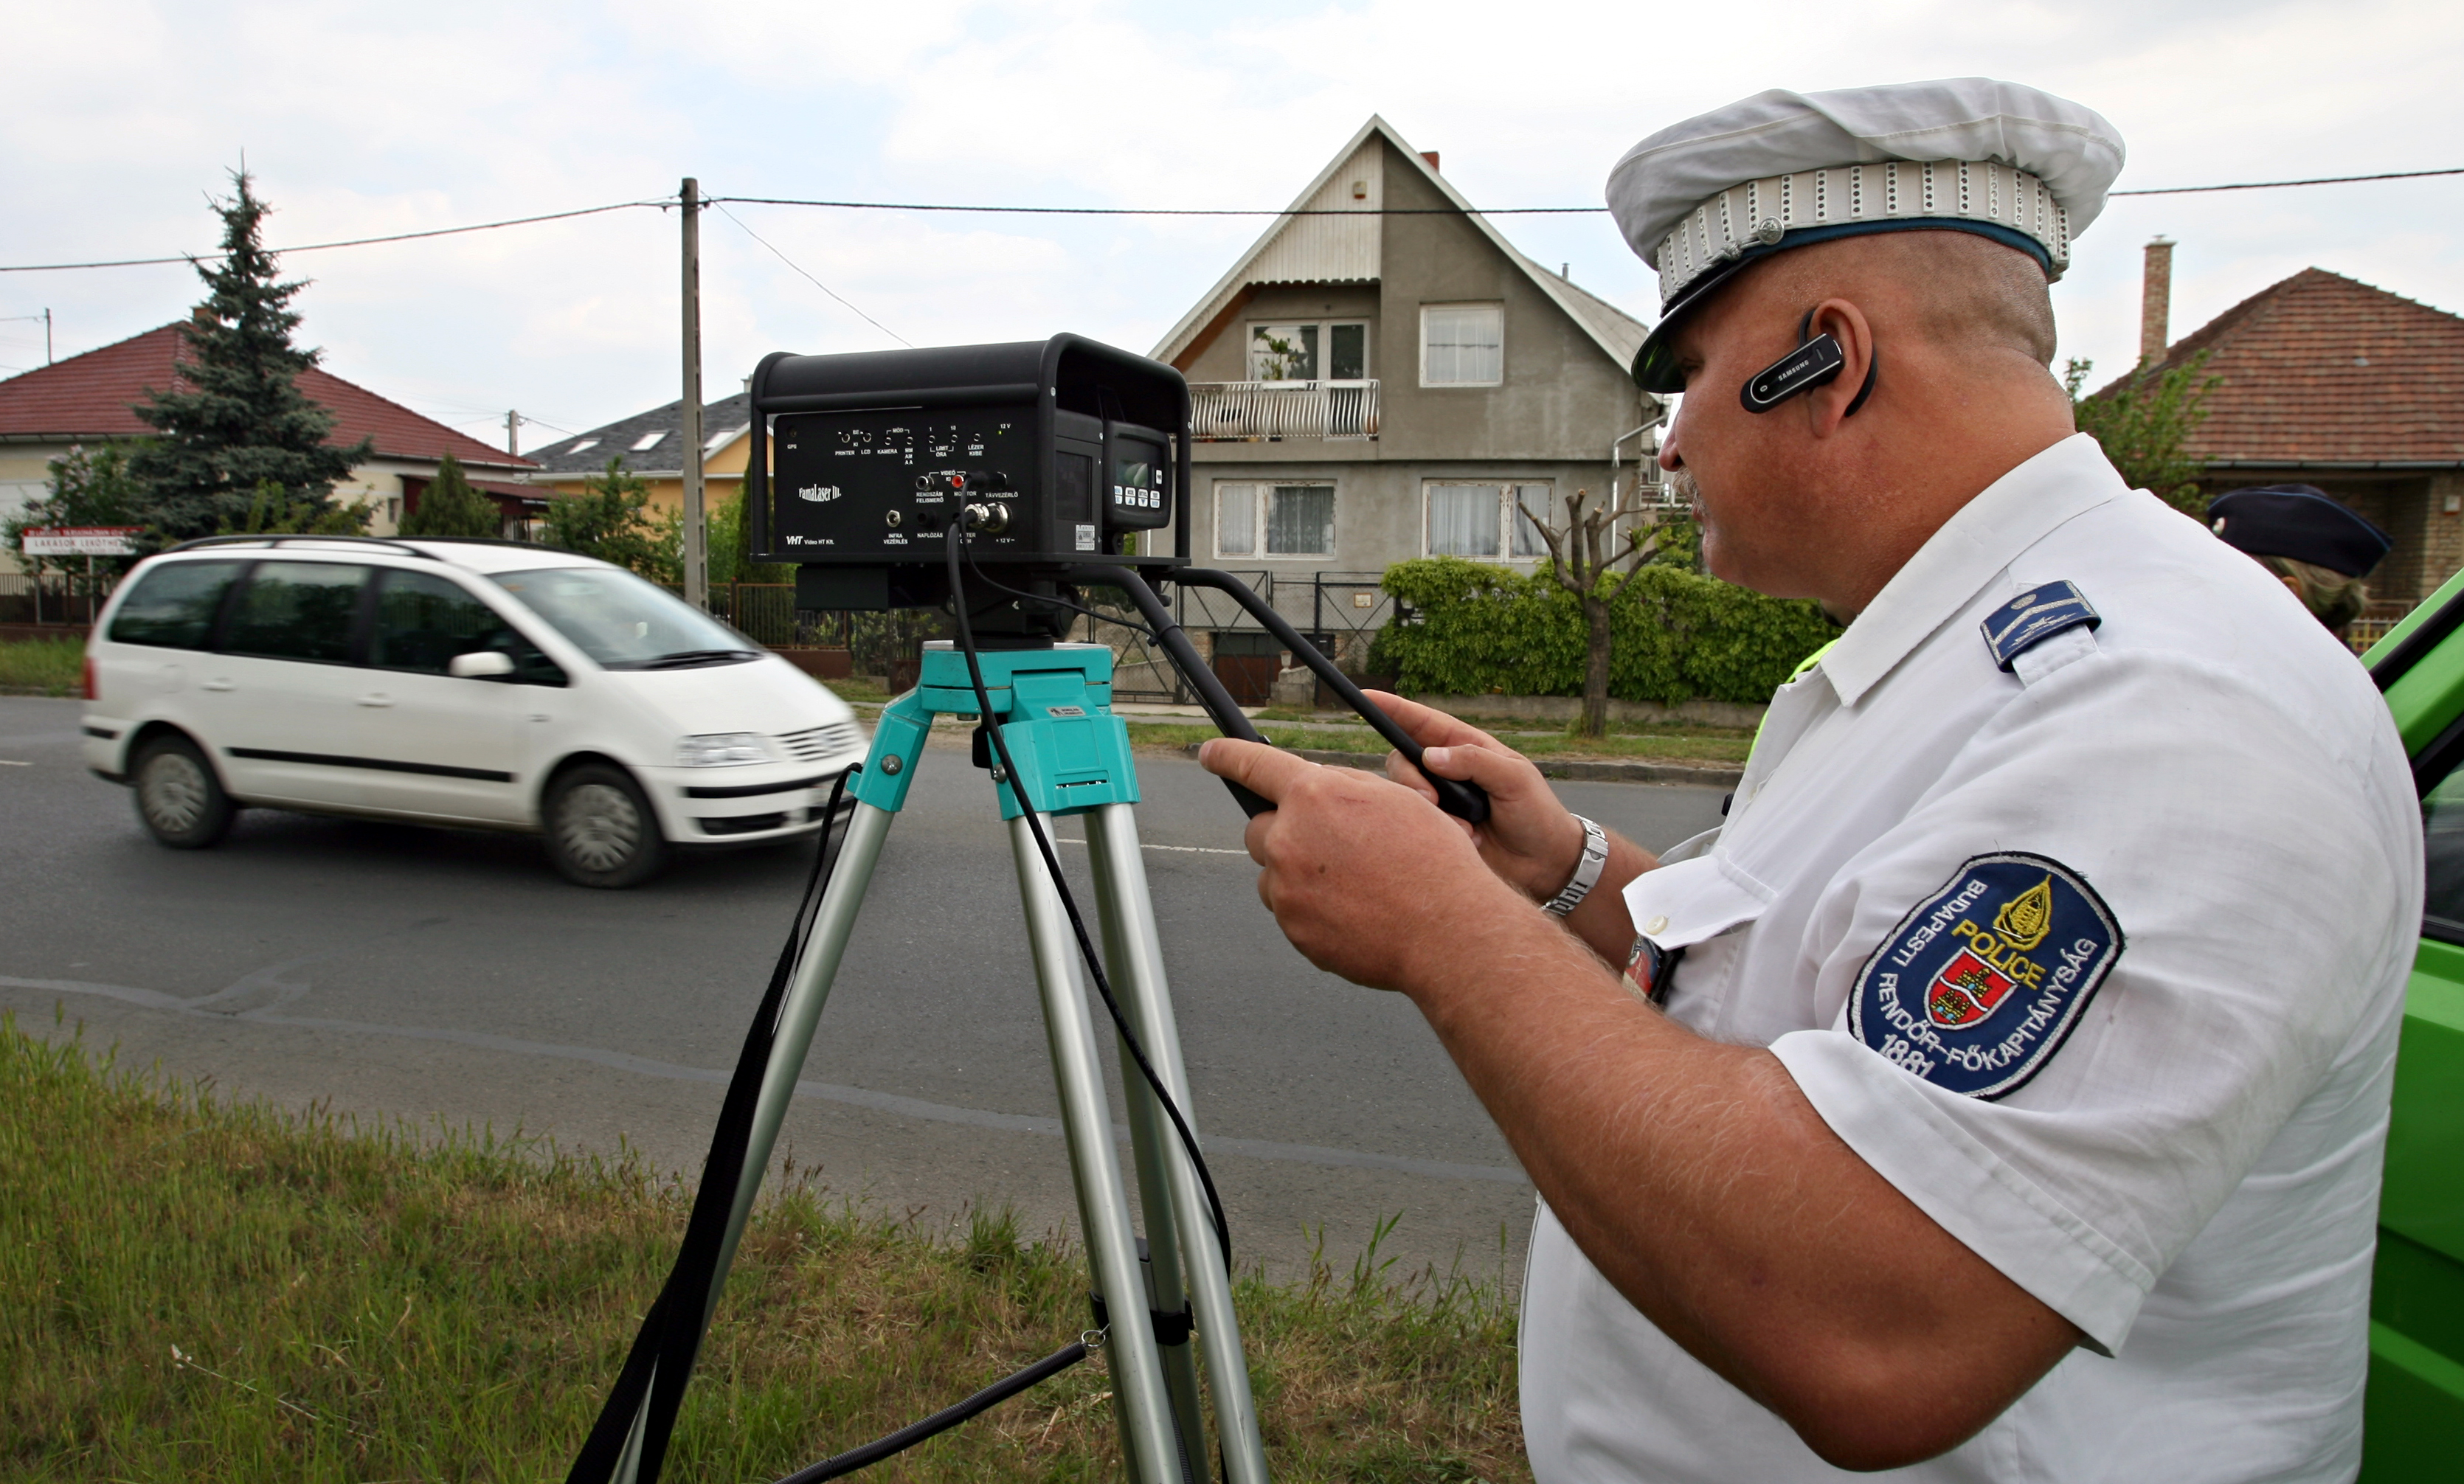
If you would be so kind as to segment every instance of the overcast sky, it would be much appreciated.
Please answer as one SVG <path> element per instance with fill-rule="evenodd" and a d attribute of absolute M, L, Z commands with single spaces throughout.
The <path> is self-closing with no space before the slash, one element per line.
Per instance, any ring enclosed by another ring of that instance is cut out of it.
<path fill-rule="evenodd" d="M 1073 0 L 974 4 L 744 0 L 703 8 L 632 0 L 569 5 L 1 0 L 0 264 L 45 263 L 206 250 L 215 241 L 206 199 L 243 158 L 276 208 L 267 237 L 281 247 L 672 195 L 687 173 L 719 195 L 1082 206 L 1281 207 L 1373 112 L 1381 113 L 1480 207 L 1596 205 L 1606 169 L 1632 142 L 1680 118 L 1771 86 L 1805 90 L 1978 73 L 2044 87 L 2103 112 L 2129 144 L 2124 188 L 2464 166 L 2453 90 L 2464 70 L 2464 7 L 2448 0 L 2264 4 L 2121 0 L 1728 4 L 1262 3 L 1170 7 Z M 508 406 L 539 419 L 526 447 L 673 400 L 678 382 L 676 224 L 672 212 L 639 210 L 425 242 L 295 254 L 304 338 L 337 373 L 498 444 Z M 1230 265 L 1264 221 L 957 216 L 739 206 L 704 219 L 707 384 L 727 392 L 764 352 L 893 348 L 896 343 L 758 245 L 747 229 L 896 335 L 917 344 L 1039 338 L 1067 329 L 1146 351 Z M 2464 176 L 2114 203 L 2084 235 L 2057 295 L 2064 352 L 2119 371 L 2135 356 L 2141 245 L 2158 231 L 2177 239 L 2174 336 L 2304 266 L 2321 266 L 2450 311 L 2464 311 Z M 0 368 L 39 366 L 47 307 L 62 357 L 168 322 L 200 295 L 190 270 L 181 266 L 0 274 Z M 1500 219 L 1512 241 L 1648 321 L 1655 282 L 1603 216 Z"/>

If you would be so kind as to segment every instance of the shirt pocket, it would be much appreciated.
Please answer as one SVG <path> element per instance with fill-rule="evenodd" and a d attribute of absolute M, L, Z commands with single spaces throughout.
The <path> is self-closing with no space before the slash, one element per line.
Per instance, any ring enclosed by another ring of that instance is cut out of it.
<path fill-rule="evenodd" d="M 1669 983 L 1654 986 L 1654 994 L 1674 1017 L 1708 1034 L 1726 998 L 1747 934 L 1738 930 L 1757 921 L 1771 902 L 1772 890 L 1715 849 L 1712 853 L 1661 867 L 1637 878 L 1624 892 L 1630 918 L 1640 935 L 1657 947 Z"/>

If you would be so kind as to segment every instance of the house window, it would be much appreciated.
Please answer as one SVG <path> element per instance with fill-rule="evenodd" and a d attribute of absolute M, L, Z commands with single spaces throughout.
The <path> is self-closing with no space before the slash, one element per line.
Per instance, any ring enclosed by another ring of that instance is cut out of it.
<path fill-rule="evenodd" d="M 1546 556 L 1547 546 L 1533 522 L 1553 519 L 1552 488 L 1547 483 L 1507 483 L 1432 482 L 1425 486 L 1425 550 L 1429 556 L 1449 556 L 1479 559 L 1527 559 Z"/>
<path fill-rule="evenodd" d="M 630 446 L 633 452 L 647 451 L 658 446 L 668 434 L 663 430 L 643 435 Z"/>
<path fill-rule="evenodd" d="M 1250 325 L 1249 376 L 1255 382 L 1358 382 L 1368 379 L 1367 323 L 1360 321 L 1321 321 L 1279 324 L 1258 323 Z"/>
<path fill-rule="evenodd" d="M 1269 557 L 1322 556 L 1332 555 L 1334 528 L 1334 486 L 1327 484 L 1272 484 L 1227 482 L 1216 485 L 1216 555 L 1220 557 Z"/>
<path fill-rule="evenodd" d="M 1503 345 L 1502 304 L 1426 305 L 1421 310 L 1421 384 L 1425 386 L 1495 386 L 1502 382 Z"/>

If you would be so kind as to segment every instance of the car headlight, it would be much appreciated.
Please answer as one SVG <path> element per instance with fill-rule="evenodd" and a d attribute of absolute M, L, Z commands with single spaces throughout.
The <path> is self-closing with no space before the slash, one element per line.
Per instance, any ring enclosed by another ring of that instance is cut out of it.
<path fill-rule="evenodd" d="M 693 735 L 682 738 L 677 745 L 677 764 L 684 767 L 714 767 L 767 763 L 776 760 L 760 735 L 747 732 Z"/>

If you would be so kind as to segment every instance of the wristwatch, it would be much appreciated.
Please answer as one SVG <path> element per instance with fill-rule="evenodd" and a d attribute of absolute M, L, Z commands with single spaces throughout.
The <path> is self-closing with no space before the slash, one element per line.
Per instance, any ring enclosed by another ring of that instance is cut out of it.
<path fill-rule="evenodd" d="M 1572 879 L 1557 894 L 1543 905 L 1544 910 L 1562 919 L 1572 912 L 1587 896 L 1599 880 L 1609 854 L 1605 832 L 1596 822 L 1585 817 L 1573 816 L 1583 828 L 1585 837 L 1581 855 Z"/>

